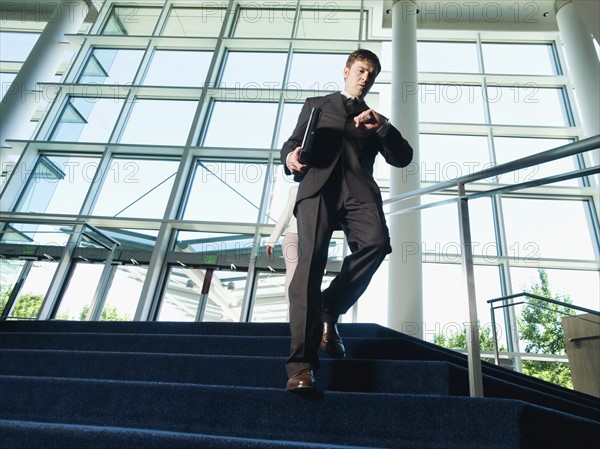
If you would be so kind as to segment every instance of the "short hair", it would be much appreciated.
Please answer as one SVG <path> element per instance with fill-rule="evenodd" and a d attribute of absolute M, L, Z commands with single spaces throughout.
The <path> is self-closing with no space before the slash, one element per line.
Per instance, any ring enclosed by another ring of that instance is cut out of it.
<path fill-rule="evenodd" d="M 381 69 L 381 65 L 379 59 L 377 55 L 371 51 L 366 49 L 357 49 L 350 54 L 347 59 L 346 63 L 346 67 L 349 68 L 353 65 L 354 62 L 358 60 L 367 61 L 374 65 L 376 69 L 376 76 L 380 73 Z"/>

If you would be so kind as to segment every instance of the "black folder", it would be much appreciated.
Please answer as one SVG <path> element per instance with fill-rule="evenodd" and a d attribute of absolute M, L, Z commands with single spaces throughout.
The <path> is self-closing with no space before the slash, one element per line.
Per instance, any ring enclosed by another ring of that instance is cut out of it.
<path fill-rule="evenodd" d="M 310 163 L 310 159 L 311 151 L 313 150 L 317 127 L 321 116 L 321 108 L 317 107 L 314 107 L 311 112 L 310 116 L 305 133 L 302 144 L 302 149 L 299 156 L 300 162 L 304 164 Z"/>

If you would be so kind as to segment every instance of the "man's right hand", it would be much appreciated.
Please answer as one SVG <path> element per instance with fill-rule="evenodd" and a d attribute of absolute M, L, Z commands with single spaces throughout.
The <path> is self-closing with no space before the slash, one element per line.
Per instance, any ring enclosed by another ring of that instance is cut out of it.
<path fill-rule="evenodd" d="M 295 175 L 301 175 L 305 174 L 310 167 L 308 164 L 304 164 L 300 162 L 300 153 L 303 147 L 298 146 L 294 151 L 287 156 L 286 160 L 286 164 L 291 173 Z"/>

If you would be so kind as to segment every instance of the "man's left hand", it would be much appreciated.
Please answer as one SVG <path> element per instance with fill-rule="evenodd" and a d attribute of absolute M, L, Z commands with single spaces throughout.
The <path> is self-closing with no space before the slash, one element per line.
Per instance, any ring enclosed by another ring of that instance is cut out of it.
<path fill-rule="evenodd" d="M 383 120 L 379 114 L 373 109 L 368 109 L 355 117 L 354 120 L 356 128 L 362 129 L 368 131 L 375 131 L 380 128 L 383 124 Z"/>

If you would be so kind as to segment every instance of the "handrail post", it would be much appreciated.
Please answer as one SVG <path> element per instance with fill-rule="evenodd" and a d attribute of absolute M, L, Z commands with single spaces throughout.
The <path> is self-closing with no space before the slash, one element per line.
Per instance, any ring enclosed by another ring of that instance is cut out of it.
<path fill-rule="evenodd" d="M 474 277 L 472 246 L 468 205 L 468 199 L 465 193 L 465 183 L 458 183 L 458 206 L 461 240 L 462 256 L 463 276 L 466 284 L 468 300 L 468 309 L 469 319 L 467 333 L 467 350 L 469 373 L 469 388 L 471 397 L 483 397 L 483 386 L 481 362 L 478 323 Z"/>
<path fill-rule="evenodd" d="M 492 336 L 493 340 L 494 352 L 495 364 L 498 365 L 500 364 L 499 355 L 499 350 L 498 337 L 496 328 L 495 311 L 493 304 L 490 304 L 490 312 L 492 328 Z"/>

